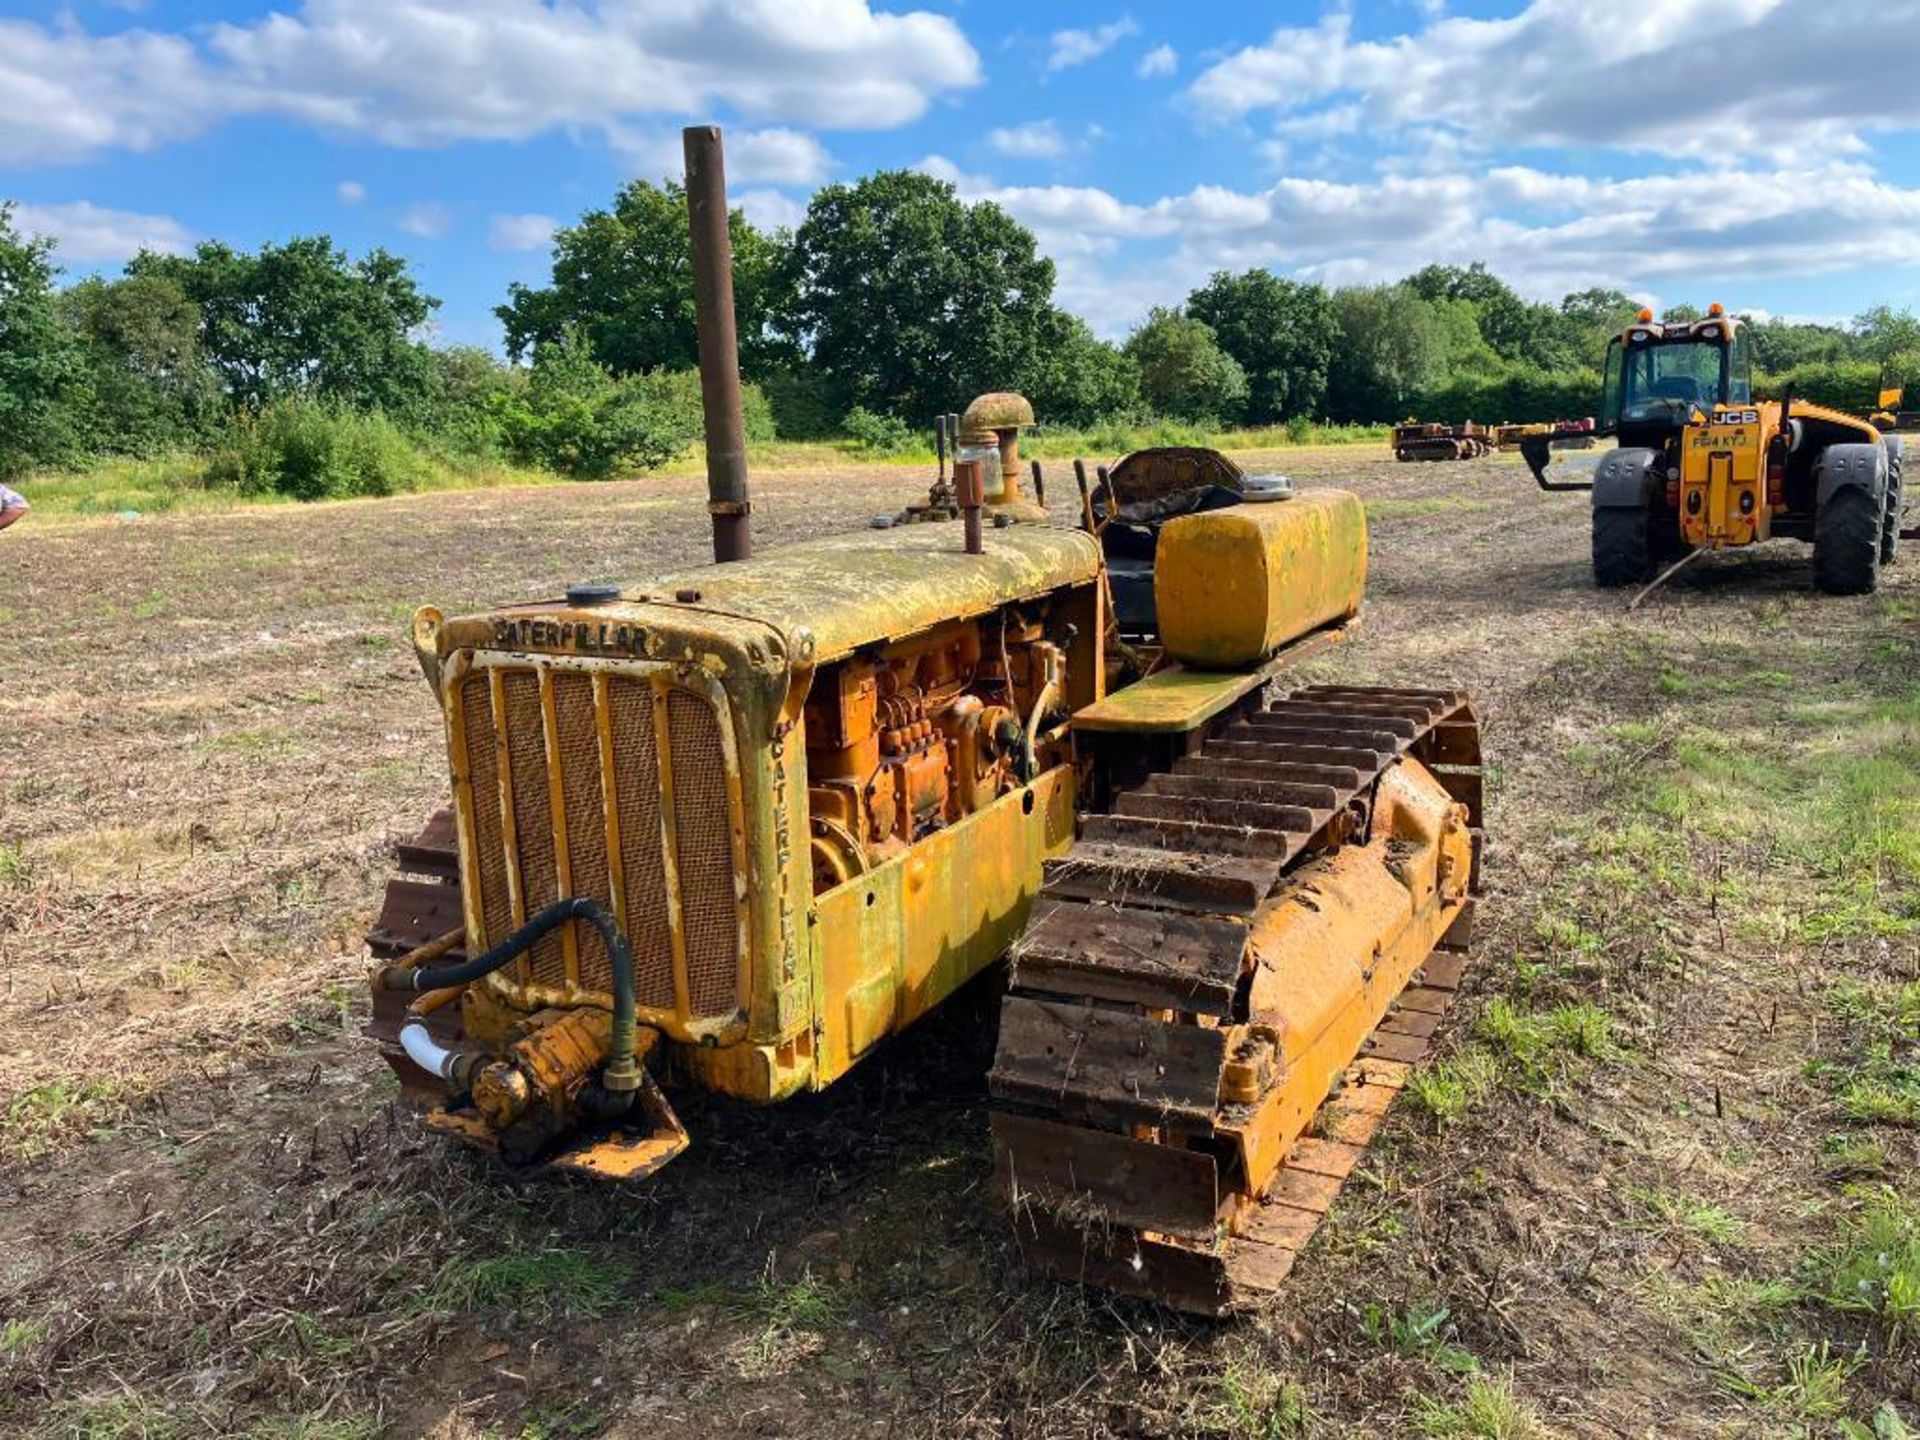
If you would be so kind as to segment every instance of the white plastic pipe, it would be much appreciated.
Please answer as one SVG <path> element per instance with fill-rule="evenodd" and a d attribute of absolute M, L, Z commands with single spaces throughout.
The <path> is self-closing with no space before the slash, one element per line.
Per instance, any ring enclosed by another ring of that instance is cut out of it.
<path fill-rule="evenodd" d="M 418 1066 L 444 1079 L 451 1079 L 456 1053 L 441 1046 L 434 1040 L 426 1026 L 417 1020 L 403 1025 L 399 1035 L 400 1042 L 407 1056 Z"/>

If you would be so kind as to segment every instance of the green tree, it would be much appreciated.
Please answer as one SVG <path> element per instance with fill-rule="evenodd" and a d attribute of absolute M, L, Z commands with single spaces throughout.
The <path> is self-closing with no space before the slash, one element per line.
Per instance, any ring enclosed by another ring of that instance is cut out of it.
<path fill-rule="evenodd" d="M 200 312 L 175 277 L 161 274 L 136 274 L 117 280 L 90 277 L 62 292 L 61 303 L 68 322 L 86 347 L 91 371 L 90 448 L 149 455 L 206 438 L 224 407 L 220 380 L 202 353 Z"/>
<path fill-rule="evenodd" d="M 171 277 L 201 310 L 201 344 L 235 402 L 256 411 L 277 397 L 307 395 L 362 408 L 403 409 L 426 381 L 427 349 L 414 336 L 440 302 L 420 290 L 403 259 L 379 248 L 355 261 L 322 234 L 263 245 L 258 252 L 240 252 L 218 242 L 203 242 L 190 257 L 141 254 L 128 266 L 128 275 Z"/>
<path fill-rule="evenodd" d="M 1441 339 L 1441 369 L 1449 376 L 1490 376 L 1501 372 L 1507 364 L 1487 342 L 1480 328 L 1478 314 L 1473 302 L 1462 299 L 1442 299 L 1423 302 Z"/>
<path fill-rule="evenodd" d="M 1329 381 L 1330 412 L 1335 420 L 1374 423 L 1403 418 L 1417 395 L 1438 387 L 1447 377 L 1448 332 L 1437 309 L 1408 284 L 1341 289 L 1332 297 L 1340 323 L 1340 339 Z"/>
<path fill-rule="evenodd" d="M 494 310 L 505 327 L 508 353 L 519 360 L 573 327 L 586 337 L 597 359 L 617 375 L 695 368 L 698 359 L 687 197 L 680 183 L 635 181 L 620 189 L 610 210 L 588 210 L 576 224 L 556 232 L 550 285 L 540 288 L 513 283 L 507 303 Z M 729 214 L 741 369 L 748 378 L 759 378 L 794 358 L 794 346 L 777 332 L 785 236 L 762 234 L 735 208 Z"/>
<path fill-rule="evenodd" d="M 72 460 L 81 448 L 75 421 L 89 389 L 85 351 L 61 316 L 54 287 L 59 270 L 52 260 L 53 242 L 21 236 L 13 224 L 14 205 L 0 201 L 0 475 L 13 475 L 34 467 Z"/>
<path fill-rule="evenodd" d="M 1769 319 L 1749 321 L 1746 329 L 1753 348 L 1756 369 L 1771 374 L 1787 372 L 1803 366 L 1836 364 L 1852 357 L 1854 345 L 1853 337 L 1838 327 L 1813 323 Z"/>
<path fill-rule="evenodd" d="M 995 204 L 961 202 L 951 184 L 918 172 L 882 171 L 849 185 L 831 185 L 816 193 L 795 236 L 784 271 L 794 336 L 809 344 L 813 363 L 834 389 L 841 412 L 858 406 L 921 423 L 980 392 L 1025 384 L 1049 333 L 1054 266 L 1038 254 L 1033 236 Z"/>
<path fill-rule="evenodd" d="M 1096 337 L 1082 319 L 1051 307 L 1040 322 L 1040 344 L 1017 384 L 1033 403 L 1040 420 L 1066 425 L 1087 425 L 1135 409 L 1140 399 L 1140 371 L 1134 359 L 1119 348 Z"/>
<path fill-rule="evenodd" d="M 1907 377 L 1920 367 L 1920 321 L 1910 309 L 1897 309 L 1881 303 L 1861 313 L 1853 322 L 1856 349 L 1861 356 L 1897 377 Z"/>
<path fill-rule="evenodd" d="M 525 385 L 492 400 L 507 445 L 523 460 L 582 478 L 597 479 L 655 468 L 687 450 L 702 432 L 702 415 L 697 372 L 684 369 L 615 377 L 595 356 L 584 332 L 569 328 L 556 339 L 538 346 Z M 764 396 L 750 384 L 742 394 L 749 440 L 772 439 L 773 425 Z"/>
<path fill-rule="evenodd" d="M 1218 345 L 1211 327 L 1176 308 L 1156 307 L 1128 340 L 1124 349 L 1139 367 L 1141 395 L 1158 414 L 1193 421 L 1212 421 L 1237 413 L 1246 400 L 1249 382 L 1239 363 Z"/>
<path fill-rule="evenodd" d="M 500 421 L 501 405 L 524 391 L 528 373 L 523 369 L 509 368 L 487 350 L 471 346 L 455 346 L 429 351 L 426 383 L 400 415 L 410 430 L 439 452 L 453 459 L 496 459 L 504 443 Z"/>
<path fill-rule="evenodd" d="M 1578 336 L 1561 311 L 1550 306 L 1528 302 L 1479 261 L 1469 266 L 1429 265 L 1407 278 L 1406 283 L 1419 298 L 1432 302 L 1455 300 L 1471 303 L 1485 341 L 1502 360 L 1523 362 L 1547 369 L 1568 369 L 1582 362 Z"/>
<path fill-rule="evenodd" d="M 1576 336 L 1582 363 L 1597 367 L 1603 360 L 1608 342 L 1627 328 L 1636 318 L 1641 306 L 1622 291 L 1605 287 L 1593 287 L 1565 295 L 1560 303 L 1560 314 Z"/>
<path fill-rule="evenodd" d="M 1426 301 L 1462 300 L 1471 304 L 1486 343 L 1503 358 L 1521 358 L 1527 356 L 1529 344 L 1538 340 L 1537 331 L 1530 326 L 1527 302 L 1479 261 L 1465 267 L 1438 264 L 1428 265 L 1407 278 L 1404 283 L 1413 296 Z"/>
<path fill-rule="evenodd" d="M 1321 413 L 1325 398 L 1328 372 L 1338 335 L 1338 321 L 1331 299 L 1322 287 L 1285 280 L 1262 268 L 1236 275 L 1217 271 L 1205 286 L 1188 296 L 1187 314 L 1210 327 L 1220 348 L 1240 365 L 1246 376 L 1248 391 L 1242 418 L 1260 424 Z"/>

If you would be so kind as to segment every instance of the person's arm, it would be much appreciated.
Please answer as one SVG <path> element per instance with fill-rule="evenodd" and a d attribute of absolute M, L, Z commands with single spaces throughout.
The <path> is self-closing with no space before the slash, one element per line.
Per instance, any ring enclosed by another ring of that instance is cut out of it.
<path fill-rule="evenodd" d="M 0 484 L 0 530 L 4 530 L 25 516 L 30 508 L 27 501 L 16 492 Z"/>

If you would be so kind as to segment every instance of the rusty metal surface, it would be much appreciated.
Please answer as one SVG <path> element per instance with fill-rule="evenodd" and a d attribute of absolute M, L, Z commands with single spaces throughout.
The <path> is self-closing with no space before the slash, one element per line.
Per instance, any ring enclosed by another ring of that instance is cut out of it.
<path fill-rule="evenodd" d="M 1090 818 L 1081 845 L 1055 865 L 1015 956 L 992 1081 L 996 1168 L 1026 1259 L 1044 1272 L 1201 1313 L 1221 1314 L 1269 1295 L 1286 1277 L 1446 1010 L 1468 930 L 1478 863 L 1479 743 L 1473 710 L 1454 692 L 1313 686 L 1226 727 L 1197 751 L 1116 796 L 1112 815 Z"/>
<path fill-rule="evenodd" d="M 1027 398 L 1016 392 L 988 392 L 973 398 L 959 418 L 958 427 L 961 434 L 989 432 L 1029 427 L 1035 423 L 1035 412 Z"/>
<path fill-rule="evenodd" d="M 1236 491 L 1243 490 L 1244 474 L 1239 465 L 1218 451 L 1205 447 L 1169 446 L 1144 448 L 1126 455 L 1106 473 L 1107 484 L 1120 505 L 1137 505 L 1203 486 L 1217 486 Z"/>
<path fill-rule="evenodd" d="M 1112 692 L 1095 704 L 1076 711 L 1071 722 L 1077 733 L 1157 734 L 1194 732 L 1272 681 L 1282 670 L 1312 657 L 1349 637 L 1353 622 L 1332 625 L 1290 643 L 1265 664 L 1245 670 L 1224 672 L 1189 669 L 1177 663 L 1168 664 L 1135 683 Z"/>
<path fill-rule="evenodd" d="M 585 895 L 606 904 L 633 944 L 639 1019 L 680 1039 L 723 1038 L 737 1030 L 745 1007 L 752 919 L 741 877 L 748 873 L 746 802 L 731 704 L 723 686 L 709 675 L 678 675 L 669 669 L 462 651 L 448 668 L 450 745 L 455 759 L 455 816 L 468 832 L 466 894 L 472 946 L 482 950 L 561 895 Z M 548 1006 L 611 1005 L 611 971 L 598 942 L 554 931 L 517 962 L 479 983 L 524 1013 Z"/>
<path fill-rule="evenodd" d="M 1075 779 L 1072 767 L 1061 764 L 953 825 L 942 828 L 899 856 L 818 896 L 810 929 L 819 1021 L 815 1070 L 818 1083 L 831 1083 L 879 1040 L 916 1020 L 1005 952 L 1024 927 L 1047 860 L 1063 855 L 1073 842 Z"/>
<path fill-rule="evenodd" d="M 1366 511 L 1355 494 L 1331 489 L 1305 492 L 1285 501 L 1238 505 L 1174 518 L 1162 528 L 1155 553 L 1153 586 L 1160 641 L 1169 655 L 1199 669 L 1233 670 L 1260 665 L 1283 646 L 1325 625 L 1341 622 L 1359 613 L 1368 572 Z"/>
<path fill-rule="evenodd" d="M 584 1175 L 596 1179 L 635 1183 L 648 1177 L 689 1147 L 690 1139 L 655 1081 L 646 1076 L 637 1097 L 637 1113 L 622 1123 L 599 1125 L 590 1131 L 568 1135 L 536 1165 L 524 1168 L 530 1173 L 549 1171 Z M 426 1110 L 423 1117 L 428 1127 L 500 1160 L 504 1160 L 499 1134 L 472 1107 L 451 1107 L 441 1104 Z"/>
<path fill-rule="evenodd" d="M 646 657 L 678 651 L 677 636 L 709 636 L 766 650 L 765 631 L 773 631 L 786 658 L 824 664 L 873 642 L 916 634 L 950 620 L 973 617 L 1065 587 L 1096 582 L 1101 567 L 1097 541 L 1077 531 L 1023 524 L 992 530 L 983 555 L 967 555 L 960 526 L 926 524 L 845 533 L 768 549 L 741 563 L 690 569 L 624 588 L 620 600 L 582 610 L 554 600 L 448 619 L 440 632 L 444 649 L 490 644 L 511 649 Z"/>

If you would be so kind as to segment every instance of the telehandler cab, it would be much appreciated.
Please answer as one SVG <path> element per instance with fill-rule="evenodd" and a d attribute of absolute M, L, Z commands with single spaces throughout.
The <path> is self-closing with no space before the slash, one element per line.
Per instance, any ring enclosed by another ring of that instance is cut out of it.
<path fill-rule="evenodd" d="M 1608 345 L 1600 433 L 1616 437 L 1618 448 L 1602 457 L 1590 481 L 1550 480 L 1548 437 L 1523 440 L 1521 452 L 1541 489 L 1592 492 L 1592 563 L 1596 584 L 1611 588 L 1650 581 L 1661 568 L 1697 552 L 1734 548 L 1785 536 L 1812 542 L 1814 584 L 1831 595 L 1872 592 L 1883 565 L 1894 562 L 1902 534 L 1902 442 L 1855 415 L 1791 399 L 1758 400 L 1753 393 L 1751 351 L 1743 323 L 1716 303 L 1701 321 L 1657 323 L 1649 309 Z"/>

